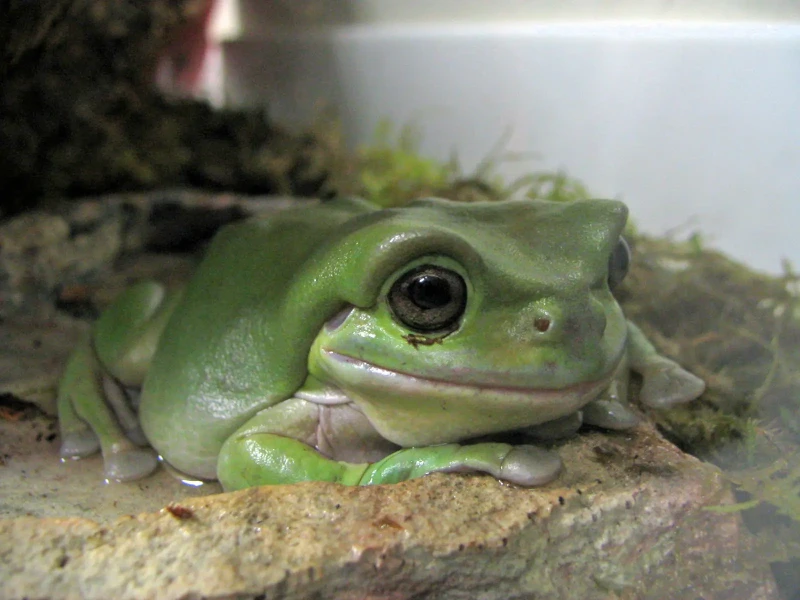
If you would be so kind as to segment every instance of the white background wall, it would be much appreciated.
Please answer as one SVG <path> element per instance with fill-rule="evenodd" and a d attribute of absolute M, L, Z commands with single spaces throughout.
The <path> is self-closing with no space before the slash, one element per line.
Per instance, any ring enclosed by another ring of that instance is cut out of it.
<path fill-rule="evenodd" d="M 250 2 L 220 5 L 213 33 L 222 44 L 218 63 L 211 62 L 207 80 L 216 99 L 236 103 L 267 104 L 273 117 L 295 124 L 306 123 L 322 101 L 340 111 L 348 138 L 354 143 L 368 142 L 378 120 L 387 117 L 397 124 L 416 122 L 424 133 L 422 151 L 445 159 L 455 149 L 468 170 L 483 158 L 505 131 L 512 131 L 508 150 L 537 153 L 539 162 L 505 164 L 501 170 L 510 178 L 534 169 L 561 168 L 582 179 L 597 195 L 621 197 L 631 206 L 633 218 L 644 231 L 659 234 L 677 230 L 680 238 L 698 229 L 715 246 L 758 268 L 779 273 L 781 256 L 800 266 L 800 1 L 569 1 L 387 0 Z"/>

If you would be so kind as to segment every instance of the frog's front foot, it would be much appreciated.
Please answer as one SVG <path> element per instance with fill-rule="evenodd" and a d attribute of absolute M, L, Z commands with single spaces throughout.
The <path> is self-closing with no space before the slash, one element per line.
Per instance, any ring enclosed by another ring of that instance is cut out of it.
<path fill-rule="evenodd" d="M 651 362 L 641 370 L 643 384 L 640 394 L 640 399 L 642 403 L 651 408 L 664 409 L 693 400 L 700 396 L 705 389 L 705 381 L 685 370 L 676 363 L 668 359 L 663 358 L 660 360 Z"/>
<path fill-rule="evenodd" d="M 421 477 L 434 472 L 484 472 L 500 479 L 526 487 L 542 485 L 556 479 L 563 465 L 558 454 L 530 445 L 514 446 L 502 443 L 478 443 L 470 445 L 448 444 L 438 446 L 403 448 L 374 463 L 352 464 L 327 458 L 305 443 L 278 435 L 258 433 L 232 437 L 222 446 L 217 469 L 218 478 L 227 492 L 256 485 L 290 483 L 315 480 L 328 481 L 351 485 L 370 485 L 395 483 Z"/>
<path fill-rule="evenodd" d="M 480 443 L 471 445 L 449 444 L 429 447 L 401 449 L 369 467 L 360 481 L 363 485 L 393 483 L 418 477 L 434 472 L 482 472 L 490 474 L 499 479 L 527 487 L 543 485 L 555 479 L 562 469 L 562 462 L 558 454 L 530 445 L 514 446 L 502 443 Z"/>
<path fill-rule="evenodd" d="M 543 485 L 557 478 L 562 469 L 562 463 L 560 457 L 554 452 L 530 445 L 521 445 L 513 447 L 503 460 L 499 469 L 495 472 L 488 471 L 497 478 L 526 487 Z"/>

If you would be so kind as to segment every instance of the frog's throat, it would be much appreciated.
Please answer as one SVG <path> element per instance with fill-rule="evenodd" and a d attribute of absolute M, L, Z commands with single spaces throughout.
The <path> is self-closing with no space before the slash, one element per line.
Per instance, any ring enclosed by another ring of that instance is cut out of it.
<path fill-rule="evenodd" d="M 590 399 L 595 396 L 607 386 L 621 358 L 617 360 L 613 368 L 600 379 L 578 383 L 560 388 L 535 388 L 519 386 L 501 386 L 475 383 L 465 384 L 443 379 L 425 378 L 399 371 L 395 371 L 333 350 L 323 348 L 322 351 L 333 364 L 338 364 L 354 372 L 360 372 L 363 379 L 385 382 L 390 385 L 393 391 L 415 395 L 433 391 L 444 392 L 455 395 L 489 394 L 493 396 L 534 396 L 544 401 L 550 397 L 562 397 L 568 394 Z"/>
<path fill-rule="evenodd" d="M 372 425 L 387 440 L 404 447 L 424 446 L 454 442 L 479 436 L 520 429 L 554 420 L 579 411 L 588 403 L 597 398 L 608 385 L 616 369 L 611 369 L 602 378 L 559 388 L 539 388 L 466 383 L 419 377 L 389 369 L 322 347 L 323 360 L 318 363 L 330 381 L 339 386 L 363 412 Z"/>

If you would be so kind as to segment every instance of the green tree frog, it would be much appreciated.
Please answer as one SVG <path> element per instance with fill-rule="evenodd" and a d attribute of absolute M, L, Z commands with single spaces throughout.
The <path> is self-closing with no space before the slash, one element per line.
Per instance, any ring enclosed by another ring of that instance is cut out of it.
<path fill-rule="evenodd" d="M 219 480 L 227 491 L 257 485 L 319 480 L 358 485 L 398 482 L 437 471 L 482 472 L 522 486 L 538 486 L 556 478 L 562 466 L 557 453 L 534 443 L 574 433 L 584 423 L 614 430 L 633 427 L 638 420 L 626 401 L 629 368 L 642 374 L 641 402 L 652 407 L 669 407 L 698 397 L 705 387 L 702 381 L 656 351 L 639 330 L 626 320 L 612 293 L 627 271 L 629 252 L 621 236 L 628 209 L 619 201 L 595 200 L 564 203 L 524 200 L 469 204 L 426 198 L 401 208 L 379 210 L 364 201 L 344 198 L 229 225 L 218 233 L 190 283 L 175 292 L 149 280 L 130 287 L 104 313 L 70 358 L 60 385 L 58 398 L 63 457 L 80 457 L 102 450 L 107 479 L 129 480 L 147 476 L 157 465 L 157 454 L 175 470 L 193 478 Z M 533 443 L 511 445 L 490 436 L 509 431 L 526 433 Z"/>

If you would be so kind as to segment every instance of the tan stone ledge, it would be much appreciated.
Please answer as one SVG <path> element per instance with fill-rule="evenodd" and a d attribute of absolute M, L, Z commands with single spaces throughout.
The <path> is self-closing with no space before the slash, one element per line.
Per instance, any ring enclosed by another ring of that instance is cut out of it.
<path fill-rule="evenodd" d="M 0 520 L 0 598 L 188 598 L 463 599 L 661 599 L 750 600 L 779 598 L 769 568 L 748 552 L 749 538 L 738 514 L 709 511 L 706 507 L 732 502 L 729 486 L 717 469 L 680 452 L 646 424 L 629 433 L 587 432 L 557 447 L 567 467 L 559 481 L 540 489 L 520 489 L 481 475 L 437 474 L 402 484 L 357 488 L 320 483 L 256 488 L 234 493 L 187 499 L 160 512 L 124 517 L 105 525 L 83 518 L 23 518 Z"/>

